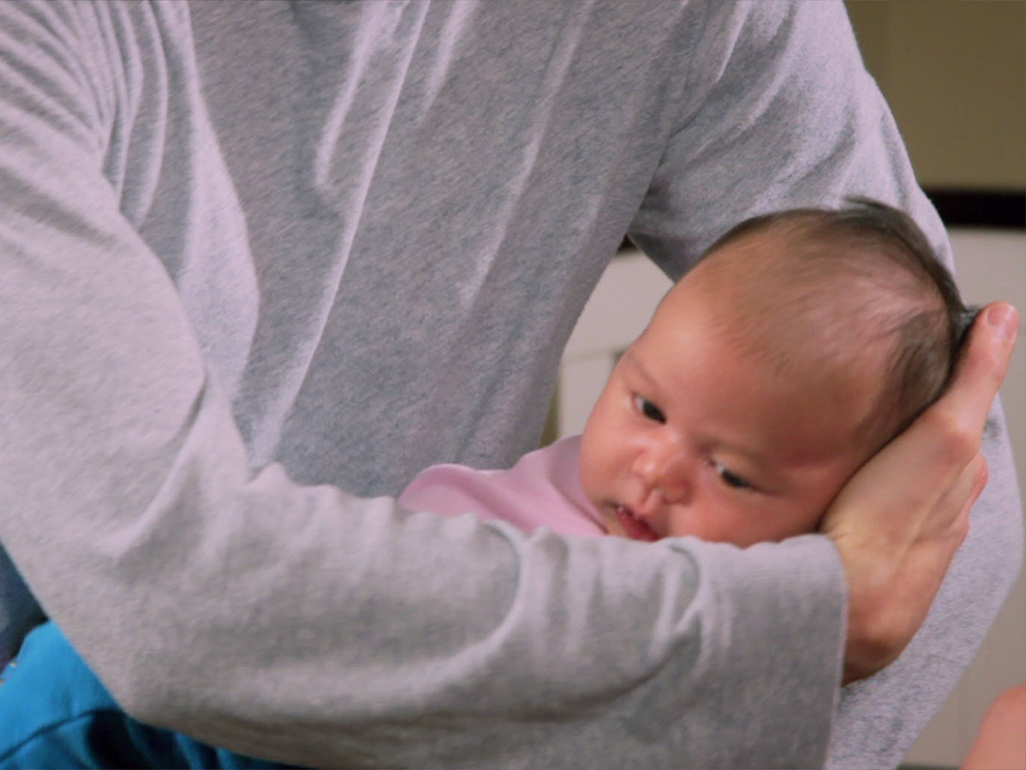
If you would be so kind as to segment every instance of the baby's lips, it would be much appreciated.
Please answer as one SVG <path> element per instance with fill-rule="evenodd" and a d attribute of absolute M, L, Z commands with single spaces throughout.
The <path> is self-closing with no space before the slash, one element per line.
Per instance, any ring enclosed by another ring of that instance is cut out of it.
<path fill-rule="evenodd" d="M 622 505 L 616 505 L 615 510 L 617 519 L 624 531 L 630 539 L 646 542 L 653 542 L 660 539 L 648 524 L 637 517 L 630 508 Z"/>

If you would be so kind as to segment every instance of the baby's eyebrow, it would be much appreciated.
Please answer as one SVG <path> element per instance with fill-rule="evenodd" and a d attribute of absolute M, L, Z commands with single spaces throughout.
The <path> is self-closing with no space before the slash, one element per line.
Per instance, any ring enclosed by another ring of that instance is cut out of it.
<path fill-rule="evenodd" d="M 658 382 L 645 367 L 639 359 L 632 347 L 628 347 L 620 357 L 651 386 L 658 388 L 659 384 Z"/>

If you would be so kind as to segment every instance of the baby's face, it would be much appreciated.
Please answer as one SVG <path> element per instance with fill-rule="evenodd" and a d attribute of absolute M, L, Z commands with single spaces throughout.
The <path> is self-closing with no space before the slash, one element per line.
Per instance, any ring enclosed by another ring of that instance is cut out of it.
<path fill-rule="evenodd" d="M 582 438 L 581 477 L 583 490 L 602 515 L 608 533 L 641 540 L 687 535 L 745 546 L 761 541 L 773 541 L 814 530 L 830 501 L 866 457 L 867 451 L 854 440 L 857 427 L 872 407 L 876 390 L 871 376 L 832 377 L 781 375 L 772 365 L 738 349 L 709 319 L 724 310 L 686 279 L 671 291 L 646 331 L 621 357 L 591 415 Z"/>

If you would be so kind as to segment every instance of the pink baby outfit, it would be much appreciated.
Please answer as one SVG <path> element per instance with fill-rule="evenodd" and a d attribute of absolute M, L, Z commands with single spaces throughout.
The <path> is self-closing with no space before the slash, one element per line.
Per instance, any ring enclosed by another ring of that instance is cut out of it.
<path fill-rule="evenodd" d="M 579 483 L 579 462 L 580 436 L 573 436 L 525 455 L 510 470 L 476 470 L 463 465 L 448 464 L 432 466 L 417 475 L 397 499 L 407 509 L 453 516 L 471 512 L 483 519 L 501 519 L 529 533 L 542 526 L 560 534 L 594 536 L 606 535 L 598 512 L 585 496 Z"/>

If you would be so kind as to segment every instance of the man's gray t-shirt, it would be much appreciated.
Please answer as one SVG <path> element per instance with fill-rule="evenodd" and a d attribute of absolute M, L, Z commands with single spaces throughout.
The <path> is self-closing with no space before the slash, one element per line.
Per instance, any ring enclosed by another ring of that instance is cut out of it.
<path fill-rule="evenodd" d="M 1007 444 L 997 423 L 987 439 L 991 481 L 975 512 L 971 534 L 924 629 L 896 666 L 846 692 L 834 717 L 843 630 L 843 580 L 833 547 L 816 535 L 746 550 L 685 540 L 649 544 L 523 535 L 506 526 L 402 512 L 388 499 L 424 466 L 441 462 L 506 467 L 537 440 L 561 349 L 588 294 L 626 231 L 673 277 L 730 224 L 760 211 L 868 195 L 908 208 L 947 255 L 943 228 L 916 185 L 891 117 L 860 62 L 840 3 L 556 3 L 29 3 L 0 6 L 0 412 L 0 537 L 36 596 L 122 703 L 137 716 L 243 752 L 314 765 L 812 766 L 824 762 L 832 728 L 834 764 L 894 765 L 963 670 L 1014 578 L 1022 535 Z M 6 638 L 19 634 L 18 596 L 7 602 Z"/>

